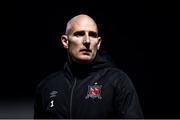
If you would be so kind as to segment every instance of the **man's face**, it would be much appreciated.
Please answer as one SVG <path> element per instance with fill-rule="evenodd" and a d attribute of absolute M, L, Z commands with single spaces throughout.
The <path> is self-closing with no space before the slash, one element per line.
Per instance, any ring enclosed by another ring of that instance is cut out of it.
<path fill-rule="evenodd" d="M 92 20 L 86 19 L 79 19 L 74 21 L 73 21 L 70 26 L 71 26 L 70 31 L 66 37 L 67 39 L 67 49 L 69 53 L 69 54 L 73 60 L 79 63 L 88 63 L 92 61 L 95 57 L 98 49 L 99 49 L 101 41 L 99 36 L 98 38 L 97 28 L 96 25 Z"/>

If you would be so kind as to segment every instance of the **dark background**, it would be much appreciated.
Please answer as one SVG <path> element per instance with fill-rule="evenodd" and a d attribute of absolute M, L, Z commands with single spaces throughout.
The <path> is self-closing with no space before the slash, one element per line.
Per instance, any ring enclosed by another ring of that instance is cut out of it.
<path fill-rule="evenodd" d="M 178 42 L 179 38 L 179 23 L 177 5 L 174 1 L 137 1 L 99 0 L 76 0 L 72 1 L 66 0 L 52 1 L 39 1 L 27 0 L 29 1 L 1 2 L 0 7 L 0 19 L 1 17 L 0 28 L 1 63 L 0 104 L 0 118 L 32 118 L 33 114 L 33 104 L 35 89 L 40 80 L 51 73 L 57 71 L 64 63 L 67 55 L 60 42 L 60 36 L 64 33 L 66 22 L 72 17 L 80 13 L 84 13 L 88 14 L 94 18 L 99 26 L 100 34 L 103 39 L 101 49 L 108 51 L 111 55 L 118 67 L 127 73 L 132 80 L 137 90 L 143 110 L 145 118 L 180 118 L 179 87 L 179 69 L 178 65 L 179 59 L 179 46 Z"/>

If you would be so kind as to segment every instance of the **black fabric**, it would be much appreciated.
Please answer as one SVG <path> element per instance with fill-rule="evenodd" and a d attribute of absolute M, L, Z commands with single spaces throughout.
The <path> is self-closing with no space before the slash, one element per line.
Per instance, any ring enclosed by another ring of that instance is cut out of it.
<path fill-rule="evenodd" d="M 87 76 L 87 74 L 92 74 L 90 73 L 97 72 L 99 70 L 110 67 L 115 67 L 115 66 L 112 61 L 110 56 L 104 51 L 100 51 L 102 52 L 98 52 L 97 56 L 95 58 L 91 63 L 85 64 L 81 64 L 74 62 L 71 61 L 73 60 L 68 59 L 68 61 L 65 66 L 64 69 L 67 73 L 70 73 L 69 76 L 73 76 L 73 75 L 77 77 L 82 77 L 82 78 Z"/>
<path fill-rule="evenodd" d="M 129 77 L 124 72 L 117 68 L 109 61 L 110 57 L 106 54 L 100 54 L 98 53 L 95 59 L 91 63 L 82 65 L 69 61 L 65 64 L 64 69 L 53 74 L 44 79 L 37 87 L 37 91 L 34 110 L 34 118 L 61 118 L 65 119 L 70 118 L 83 118 L 81 119 L 90 118 L 143 118 L 143 115 L 136 91 Z"/>

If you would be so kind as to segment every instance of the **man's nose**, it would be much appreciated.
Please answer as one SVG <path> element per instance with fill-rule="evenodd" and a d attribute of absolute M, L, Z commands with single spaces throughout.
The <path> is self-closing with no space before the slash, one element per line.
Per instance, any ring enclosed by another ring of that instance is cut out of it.
<path fill-rule="evenodd" d="M 87 32 L 84 36 L 83 43 L 90 43 L 90 38 L 88 33 Z"/>

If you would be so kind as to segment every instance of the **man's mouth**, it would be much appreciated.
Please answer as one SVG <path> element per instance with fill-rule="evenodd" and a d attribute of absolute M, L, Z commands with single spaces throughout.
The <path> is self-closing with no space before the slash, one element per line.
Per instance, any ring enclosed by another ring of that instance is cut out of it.
<path fill-rule="evenodd" d="M 92 52 L 92 50 L 88 49 L 81 49 L 80 52 Z"/>

